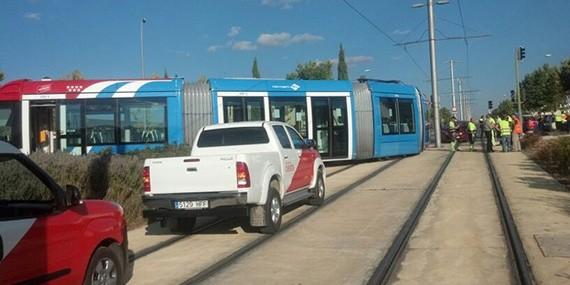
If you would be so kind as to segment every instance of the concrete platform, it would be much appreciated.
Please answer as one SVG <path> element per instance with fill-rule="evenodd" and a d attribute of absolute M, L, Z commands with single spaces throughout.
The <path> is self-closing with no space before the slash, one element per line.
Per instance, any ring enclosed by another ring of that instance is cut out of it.
<path fill-rule="evenodd" d="M 517 225 L 518 230 L 538 284 L 570 284 L 570 231 L 570 192 L 523 153 L 494 153 L 492 157 Z"/>

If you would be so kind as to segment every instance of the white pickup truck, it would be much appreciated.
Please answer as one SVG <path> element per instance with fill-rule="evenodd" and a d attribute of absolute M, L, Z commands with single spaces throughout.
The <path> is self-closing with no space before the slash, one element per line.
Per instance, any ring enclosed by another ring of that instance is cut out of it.
<path fill-rule="evenodd" d="M 147 159 L 144 165 L 144 184 L 145 190 L 143 201 L 146 207 L 142 214 L 151 223 L 159 220 L 163 226 L 167 225 L 173 232 L 190 232 L 197 216 L 249 216 L 249 224 L 265 233 L 274 233 L 279 230 L 284 206 L 304 200 L 314 205 L 319 205 L 324 201 L 326 172 L 325 167 L 312 140 L 304 140 L 295 129 L 282 122 L 260 122 L 233 123 L 205 126 L 197 135 L 190 156 L 186 157 Z"/>

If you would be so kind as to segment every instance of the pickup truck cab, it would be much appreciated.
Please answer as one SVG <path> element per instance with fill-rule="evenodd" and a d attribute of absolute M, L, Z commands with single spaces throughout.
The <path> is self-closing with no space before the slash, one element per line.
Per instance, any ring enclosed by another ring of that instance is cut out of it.
<path fill-rule="evenodd" d="M 283 206 L 305 200 L 314 205 L 319 205 L 324 201 L 325 189 L 325 167 L 312 141 L 305 141 L 293 127 L 280 122 L 265 122 L 259 121 L 222 124 L 207 126 L 201 129 L 196 138 L 190 156 L 184 157 L 149 159 L 145 160 L 143 175 L 145 187 L 143 201 L 147 209 L 142 213 L 151 223 L 158 220 L 175 232 L 190 232 L 197 216 L 249 216 L 249 224 L 266 233 L 274 233 L 279 230 Z"/>
<path fill-rule="evenodd" d="M 128 248 L 127 232 L 122 207 L 109 201 L 93 200 L 81 200 L 79 190 L 73 186 L 68 186 L 64 191 L 51 177 L 13 146 L 0 140 L 0 284 L 125 284 L 132 276 L 134 255 Z"/>

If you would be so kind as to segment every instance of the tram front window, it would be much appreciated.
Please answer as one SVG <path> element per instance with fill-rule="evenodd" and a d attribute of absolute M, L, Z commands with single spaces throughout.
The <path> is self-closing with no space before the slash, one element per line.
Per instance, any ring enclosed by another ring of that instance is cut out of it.
<path fill-rule="evenodd" d="M 270 98 L 270 106 L 271 120 L 284 122 L 290 125 L 295 127 L 303 137 L 308 137 L 307 124 L 307 112 L 306 101 L 305 97 L 278 97 L 276 98 Z"/>
<path fill-rule="evenodd" d="M 19 111 L 18 111 L 20 107 L 18 103 L 0 103 L 0 140 L 8 142 L 17 147 L 21 147 L 20 133 L 19 131 L 21 127 L 20 122 L 20 115 Z"/>

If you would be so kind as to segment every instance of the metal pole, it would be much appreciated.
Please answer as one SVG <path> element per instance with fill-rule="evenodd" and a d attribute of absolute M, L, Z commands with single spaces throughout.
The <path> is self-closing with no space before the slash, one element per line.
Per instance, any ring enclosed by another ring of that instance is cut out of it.
<path fill-rule="evenodd" d="M 519 72 L 519 62 L 520 54 L 519 56 L 520 48 L 516 48 L 515 51 L 515 81 L 516 86 L 515 87 L 517 99 L 518 106 L 519 120 L 522 125 L 523 120 L 522 107 L 521 100 L 521 96 Z"/>
<path fill-rule="evenodd" d="M 453 115 L 456 116 L 457 112 L 456 98 L 455 91 L 455 84 L 454 71 L 454 67 L 453 60 L 450 60 L 450 68 L 451 78 L 452 96 L 452 106 L 451 110 Z"/>
<path fill-rule="evenodd" d="M 140 41 L 141 59 L 141 68 L 142 78 L 145 78 L 144 61 L 144 42 L 143 38 L 144 24 L 146 21 L 146 20 L 144 17 L 142 20 L 141 18 L 140 29 Z"/>
<path fill-rule="evenodd" d="M 433 97 L 434 112 L 435 126 L 436 147 L 439 148 L 441 147 L 441 141 L 439 107 L 439 102 L 437 86 L 436 56 L 435 55 L 435 40 L 433 8 L 433 0 L 428 0 L 428 14 L 429 36 L 430 62 L 431 68 L 431 85 Z"/>
<path fill-rule="evenodd" d="M 459 110 L 460 116 L 459 114 L 460 120 L 465 120 L 464 113 L 464 107 L 465 99 L 462 93 L 462 88 L 461 81 L 462 80 L 458 79 L 458 83 L 459 101 Z"/>

